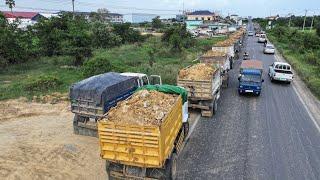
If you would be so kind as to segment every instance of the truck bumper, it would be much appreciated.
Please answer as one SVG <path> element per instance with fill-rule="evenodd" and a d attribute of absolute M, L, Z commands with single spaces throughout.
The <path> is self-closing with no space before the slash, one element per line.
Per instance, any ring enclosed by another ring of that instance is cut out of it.
<path fill-rule="evenodd" d="M 239 94 L 243 94 L 248 93 L 259 95 L 261 92 L 261 90 L 259 90 L 253 89 L 255 90 L 251 89 L 246 89 L 238 88 L 238 90 Z"/>
<path fill-rule="evenodd" d="M 274 76 L 273 79 L 277 81 L 290 82 L 292 81 L 292 79 L 284 78 L 282 78 Z"/>

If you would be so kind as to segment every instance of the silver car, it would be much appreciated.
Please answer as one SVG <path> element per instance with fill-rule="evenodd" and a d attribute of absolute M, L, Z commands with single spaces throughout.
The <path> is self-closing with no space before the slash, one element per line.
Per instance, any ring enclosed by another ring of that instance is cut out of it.
<path fill-rule="evenodd" d="M 273 45 L 269 44 L 267 44 L 264 48 L 263 52 L 266 54 L 274 54 L 275 53 L 275 49 Z"/>
<path fill-rule="evenodd" d="M 254 34 L 254 32 L 252 31 L 248 31 L 248 36 L 253 36 Z"/>

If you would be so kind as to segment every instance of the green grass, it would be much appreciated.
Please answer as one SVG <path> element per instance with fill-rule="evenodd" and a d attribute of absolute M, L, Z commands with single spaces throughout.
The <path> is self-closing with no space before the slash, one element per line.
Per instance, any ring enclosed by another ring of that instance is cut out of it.
<path fill-rule="evenodd" d="M 164 45 L 159 38 L 152 41 L 148 41 L 139 45 L 136 44 L 126 45 L 108 50 L 104 49 L 99 49 L 94 51 L 94 57 L 107 57 L 110 61 L 113 67 L 113 71 L 118 72 L 136 72 L 145 73 L 149 75 L 154 74 L 161 75 L 163 82 L 169 84 L 176 84 L 176 76 L 179 70 L 180 69 L 194 63 L 193 60 L 219 40 L 223 40 L 225 38 L 198 39 L 194 48 L 184 49 L 182 53 L 172 53 L 165 43 Z M 39 59 L 35 59 L 25 63 L 16 65 L 12 65 L 4 69 L 0 70 L 0 100 L 22 97 L 32 98 L 34 96 L 49 94 L 55 92 L 59 92 L 63 93 L 68 91 L 71 84 L 84 79 L 80 68 L 68 68 L 72 63 L 71 57 L 61 56 L 59 57 L 43 57 Z M 34 86 L 36 80 L 37 84 L 40 78 L 41 81 L 44 76 L 46 81 L 51 78 L 56 78 L 60 83 L 56 86 L 44 89 L 40 87 L 39 90 L 31 90 L 27 87 Z M 156 50 L 155 62 L 152 67 L 149 64 L 149 60 L 148 49 L 156 44 Z"/>
<path fill-rule="evenodd" d="M 78 69 L 74 69 L 62 67 L 68 65 L 70 58 L 66 57 L 44 57 L 37 60 L 30 61 L 26 63 L 15 65 L 10 66 L 0 71 L 0 100 L 15 98 L 23 96 L 24 97 L 31 98 L 36 95 L 40 95 L 49 94 L 53 92 L 59 92 L 63 93 L 68 91 L 70 84 L 79 80 L 83 77 Z M 25 89 L 34 82 L 40 77 L 44 76 L 44 75 L 56 77 L 58 79 L 63 83 L 56 87 L 50 87 L 46 90 L 38 91 L 29 91 Z"/>
<path fill-rule="evenodd" d="M 320 51 L 316 52 L 308 52 L 300 53 L 292 49 L 290 49 L 288 44 L 285 44 L 278 41 L 277 40 L 274 36 L 273 36 L 268 35 L 269 38 L 275 45 L 280 52 L 285 58 L 293 67 L 301 78 L 306 84 L 308 87 L 317 98 L 320 99 L 320 67 L 309 62 L 308 59 L 311 55 L 315 55 L 315 58 L 320 59 L 319 54 L 320 56 Z"/>

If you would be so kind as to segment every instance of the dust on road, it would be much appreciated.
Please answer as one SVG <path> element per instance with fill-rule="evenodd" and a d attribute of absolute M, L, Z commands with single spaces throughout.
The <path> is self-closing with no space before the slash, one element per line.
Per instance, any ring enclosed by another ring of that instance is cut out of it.
<path fill-rule="evenodd" d="M 19 99 L 0 102 L 0 145 L 1 149 L 0 154 L 0 179 L 106 179 L 104 167 L 104 162 L 99 155 L 99 147 L 97 138 L 73 135 L 72 121 L 73 115 L 69 110 L 69 104 L 66 102 L 61 102 L 54 104 L 49 103 L 45 104 L 32 102 L 28 102 L 24 99 Z"/>

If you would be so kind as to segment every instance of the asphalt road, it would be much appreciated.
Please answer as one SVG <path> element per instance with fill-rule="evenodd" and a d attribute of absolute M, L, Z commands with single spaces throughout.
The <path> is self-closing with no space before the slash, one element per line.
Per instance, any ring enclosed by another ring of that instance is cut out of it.
<path fill-rule="evenodd" d="M 235 62 L 235 68 L 230 73 L 231 77 L 229 87 L 223 90 L 220 100 L 217 114 L 212 119 L 201 118 L 195 128 L 178 160 L 178 175 L 179 179 L 264 179 L 269 180 L 276 179 L 280 180 L 291 179 L 295 179 L 299 180 L 306 179 L 320 179 L 320 133 L 313 122 L 292 86 L 287 84 L 277 83 L 271 83 L 267 74 L 268 66 L 275 61 L 274 55 L 264 55 L 262 52 L 263 48 L 263 44 L 257 44 L 257 37 L 248 37 L 245 49 L 248 51 L 251 58 L 262 60 L 264 64 L 264 77 L 265 81 L 263 85 L 261 96 L 239 96 L 237 91 L 239 67 L 241 62 L 241 58 Z"/>

